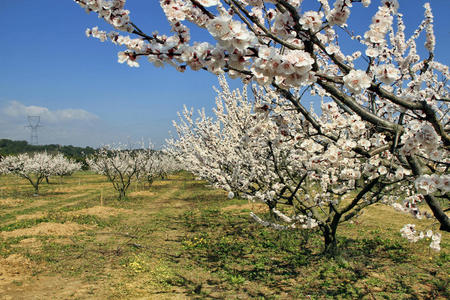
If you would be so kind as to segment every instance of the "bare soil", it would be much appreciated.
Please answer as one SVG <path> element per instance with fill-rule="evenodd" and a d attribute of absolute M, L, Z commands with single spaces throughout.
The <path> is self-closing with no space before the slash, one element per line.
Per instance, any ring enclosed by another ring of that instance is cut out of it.
<path fill-rule="evenodd" d="M 23 281 L 29 278 L 32 272 L 33 265 L 31 261 L 23 256 L 19 254 L 12 254 L 5 258 L 0 258 L 0 290 L 3 285 L 12 284 L 10 283 Z"/>
<path fill-rule="evenodd" d="M 89 208 L 73 211 L 68 213 L 68 215 L 94 215 L 100 217 L 105 217 L 116 216 L 120 214 L 129 214 L 133 212 L 132 210 L 120 208 L 116 208 L 104 206 L 95 206 Z"/>
<path fill-rule="evenodd" d="M 7 198 L 0 198 L 0 206 L 15 207 L 23 203 L 25 201 L 21 199 Z"/>
<path fill-rule="evenodd" d="M 4 238 L 16 237 L 25 236 L 71 236 L 80 231 L 88 229 L 88 227 L 80 225 L 76 223 L 68 222 L 63 224 L 57 223 L 48 222 L 44 222 L 30 228 L 26 228 L 18 229 L 12 231 L 0 232 L 0 236 Z"/>

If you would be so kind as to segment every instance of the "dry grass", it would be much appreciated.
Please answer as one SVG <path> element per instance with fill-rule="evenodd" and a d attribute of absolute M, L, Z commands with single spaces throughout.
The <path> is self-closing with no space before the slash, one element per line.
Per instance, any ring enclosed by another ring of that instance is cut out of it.
<path fill-rule="evenodd" d="M 11 207 L 16 207 L 22 204 L 23 204 L 24 200 L 23 199 L 5 198 L 4 199 L 0 199 L 0 206 Z"/>
<path fill-rule="evenodd" d="M 222 207 L 222 211 L 226 212 L 233 211 L 252 211 L 256 213 L 266 212 L 267 210 L 267 206 L 261 203 L 248 203 L 244 204 L 235 204 Z"/>
<path fill-rule="evenodd" d="M 25 236 L 72 236 L 76 233 L 88 229 L 87 226 L 80 225 L 76 223 L 68 222 L 63 224 L 57 223 L 46 222 L 44 223 L 40 223 L 37 225 L 30 228 L 26 228 L 10 231 L 0 232 L 0 236 L 4 238 L 18 237 Z"/>
<path fill-rule="evenodd" d="M 112 216 L 116 216 L 120 214 L 129 214 L 133 212 L 132 210 L 120 208 L 116 208 L 104 206 L 96 206 L 92 207 L 79 210 L 69 212 L 68 215 L 92 215 L 105 218 Z"/>
<path fill-rule="evenodd" d="M 24 220 L 37 219 L 42 218 L 47 214 L 43 212 L 37 212 L 35 213 L 30 214 L 18 215 L 16 218 L 16 220 L 21 221 L 19 220 Z"/>
<path fill-rule="evenodd" d="M 31 275 L 32 265 L 31 261 L 25 257 L 19 254 L 12 254 L 5 258 L 0 258 L 0 283 L 10 283 L 13 281 L 22 279 Z"/>

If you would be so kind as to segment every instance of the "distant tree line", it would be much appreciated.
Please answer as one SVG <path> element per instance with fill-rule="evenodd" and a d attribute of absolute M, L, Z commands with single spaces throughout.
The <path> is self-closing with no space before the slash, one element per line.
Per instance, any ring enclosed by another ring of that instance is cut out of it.
<path fill-rule="evenodd" d="M 86 157 L 95 153 L 96 149 L 89 147 L 78 147 L 70 145 L 63 146 L 55 144 L 43 145 L 32 145 L 25 141 L 15 141 L 7 139 L 0 139 L 0 156 L 15 155 L 23 153 L 36 152 L 41 152 L 45 151 L 50 154 L 62 153 L 65 156 L 70 159 L 72 159 L 83 164 L 83 169 L 88 168 L 85 160 Z"/>

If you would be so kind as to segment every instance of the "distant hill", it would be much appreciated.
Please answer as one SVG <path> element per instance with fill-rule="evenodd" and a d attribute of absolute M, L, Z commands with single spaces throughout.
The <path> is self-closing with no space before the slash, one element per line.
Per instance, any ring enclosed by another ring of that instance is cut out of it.
<path fill-rule="evenodd" d="M 4 156 L 7 155 L 14 155 L 22 153 L 31 152 L 39 152 L 46 151 L 49 153 L 54 153 L 59 152 L 63 154 L 68 158 L 70 158 L 82 163 L 85 164 L 85 157 L 94 153 L 96 149 L 89 147 L 78 147 L 70 145 L 64 146 L 54 144 L 46 145 L 31 145 L 26 141 L 15 141 L 7 139 L 0 139 L 0 155 Z"/>

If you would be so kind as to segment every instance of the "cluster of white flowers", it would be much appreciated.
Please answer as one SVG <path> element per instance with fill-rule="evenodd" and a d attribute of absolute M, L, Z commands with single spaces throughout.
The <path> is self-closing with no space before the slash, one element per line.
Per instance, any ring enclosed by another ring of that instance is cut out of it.
<path fill-rule="evenodd" d="M 443 194 L 450 192 L 450 175 L 446 171 L 445 164 L 450 163 L 449 152 L 442 145 L 441 137 L 438 135 L 433 127 L 426 123 L 422 124 L 418 122 L 412 122 L 407 133 L 402 136 L 402 140 L 404 140 L 403 146 L 400 150 L 405 155 L 410 155 L 417 154 L 437 164 L 433 174 L 423 174 L 417 177 L 415 181 L 415 187 L 418 193 L 425 195 L 430 195 L 439 190 Z M 443 165 L 439 166 L 441 162 Z"/>
<path fill-rule="evenodd" d="M 81 170 L 82 164 L 71 159 L 66 158 L 63 154 L 59 153 L 52 157 L 52 161 L 53 167 L 52 175 L 63 176 L 69 176 L 73 174 L 75 172 Z"/>
<path fill-rule="evenodd" d="M 392 2 L 385 1 L 385 4 L 379 7 L 377 12 L 372 19 L 372 24 L 369 26 L 370 30 L 366 32 L 364 36 L 369 43 L 376 44 L 381 44 L 385 43 L 385 37 L 389 30 L 392 25 L 393 19 L 392 12 L 395 6 L 391 5 L 385 5 L 387 4 Z"/>
<path fill-rule="evenodd" d="M 389 85 L 393 83 L 400 78 L 400 73 L 398 69 L 394 66 L 391 64 L 382 64 L 384 65 L 379 65 L 376 69 L 375 74 L 377 79 L 382 82 Z"/>
<path fill-rule="evenodd" d="M 250 215 L 255 221 L 263 226 L 273 228 L 277 230 L 281 230 L 294 229 L 295 227 L 293 224 L 289 226 L 277 224 L 275 223 L 266 221 L 262 219 L 252 212 L 251 211 Z"/>
<path fill-rule="evenodd" d="M 420 203 L 422 203 L 423 199 L 423 195 L 421 194 L 415 194 L 410 196 L 409 196 L 404 199 L 402 204 L 395 202 L 391 204 L 394 209 L 400 212 L 407 213 L 418 219 L 427 218 L 432 218 L 432 216 L 427 212 L 422 212 L 419 208 Z"/>
<path fill-rule="evenodd" d="M 421 126 L 420 127 L 421 123 L 416 123 L 416 128 L 415 133 L 411 124 L 411 131 L 403 136 L 404 144 L 401 150 L 406 155 L 410 155 L 419 152 L 423 154 L 429 154 L 431 159 L 435 160 L 439 160 L 441 159 L 440 155 L 443 154 L 442 151 L 435 151 L 439 149 L 441 139 L 432 126 L 426 123 Z"/>
<path fill-rule="evenodd" d="M 92 28 L 87 28 L 85 32 L 86 36 L 89 37 L 91 36 L 100 40 L 103 42 L 107 40 L 108 37 L 106 32 L 101 30 L 100 29 L 99 31 L 97 26 Z"/>
<path fill-rule="evenodd" d="M 308 30 L 308 29 L 314 32 L 318 32 L 322 25 L 323 12 L 307 11 L 302 16 L 299 21 L 299 22 L 303 27 L 303 28 Z"/>
<path fill-rule="evenodd" d="M 433 174 L 429 175 L 428 173 L 417 178 L 415 182 L 415 186 L 417 191 L 422 194 L 426 195 L 434 193 L 437 189 L 441 190 L 444 194 L 450 192 L 450 174 L 441 175 Z"/>
<path fill-rule="evenodd" d="M 308 53 L 302 50 L 296 50 L 286 51 L 288 54 L 280 54 L 272 48 L 265 46 L 261 46 L 258 50 L 258 57 L 253 65 L 252 70 L 256 80 L 259 84 L 266 85 L 274 80 L 278 84 L 289 87 L 301 86 L 309 84 L 314 81 L 314 78 L 310 72 L 314 61 Z"/>
<path fill-rule="evenodd" d="M 407 224 L 400 230 L 402 237 L 403 237 L 407 239 L 411 242 L 416 242 L 424 238 L 429 238 L 431 239 L 430 248 L 436 251 L 440 251 L 441 234 L 437 232 L 433 233 L 432 230 L 428 230 L 425 234 L 423 231 L 418 232 L 415 228 L 415 224 Z"/>
<path fill-rule="evenodd" d="M 355 93 L 358 94 L 360 93 L 371 85 L 371 81 L 369 77 L 364 71 L 360 70 L 353 70 L 343 77 L 344 83 L 351 93 Z"/>
<path fill-rule="evenodd" d="M 433 15 L 431 11 L 431 8 L 429 3 L 425 3 L 424 5 L 425 11 L 426 24 L 427 24 L 425 28 L 426 32 L 426 41 L 425 45 L 426 49 L 430 52 L 434 52 L 435 44 L 436 44 L 433 27 Z"/>
<path fill-rule="evenodd" d="M 301 225 L 302 228 L 305 229 L 311 229 L 315 228 L 319 225 L 317 221 L 318 220 L 316 220 L 310 216 L 304 215 L 298 215 L 294 217 Z"/>
<path fill-rule="evenodd" d="M 226 49 L 235 49 L 241 51 L 243 51 L 248 48 L 248 47 L 257 43 L 257 39 L 253 32 L 249 31 L 243 23 L 233 20 L 231 15 L 224 15 L 212 19 L 207 23 L 206 27 L 212 36 L 217 40 L 220 45 Z"/>
<path fill-rule="evenodd" d="M 334 4 L 334 8 L 331 10 L 327 16 L 327 19 L 330 25 L 337 25 L 341 26 L 345 25 L 350 14 L 350 7 L 352 7 L 352 1 L 350 0 L 336 0 Z"/>
<path fill-rule="evenodd" d="M 126 0 L 75 0 L 79 5 L 85 9 L 88 13 L 92 11 L 96 13 L 107 22 L 113 26 L 118 30 L 132 32 L 134 27 L 130 24 L 129 11 L 124 9 L 123 10 Z"/>

